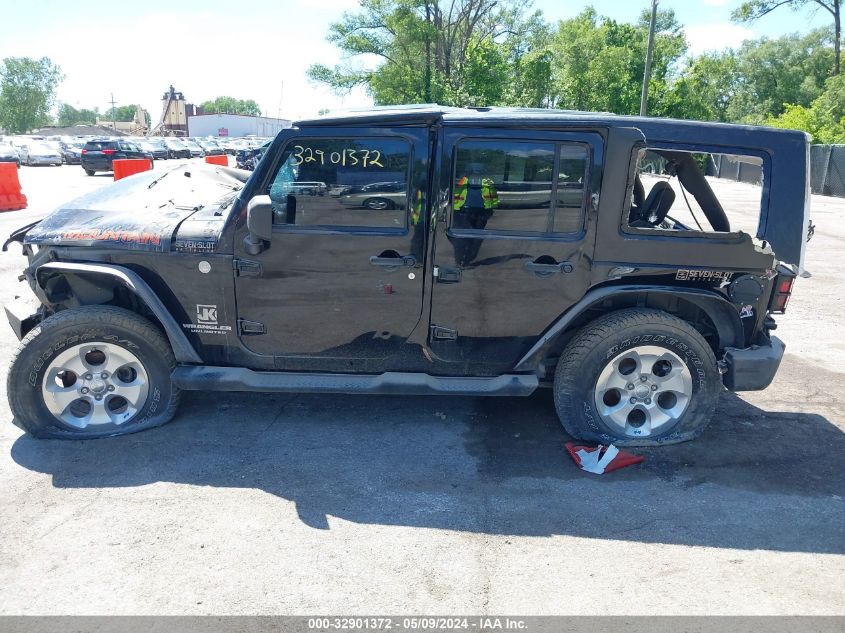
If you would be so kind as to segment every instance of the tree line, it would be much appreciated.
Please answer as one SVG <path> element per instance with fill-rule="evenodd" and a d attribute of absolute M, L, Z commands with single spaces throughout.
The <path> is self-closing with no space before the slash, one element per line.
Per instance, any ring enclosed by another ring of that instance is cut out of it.
<path fill-rule="evenodd" d="M 461 106 L 508 106 L 568 109 L 638 114 L 649 18 L 647 9 L 634 23 L 615 21 L 588 7 L 575 17 L 551 23 L 524 0 L 361 0 L 358 11 L 346 13 L 329 27 L 328 39 L 342 51 L 344 63 L 331 67 L 315 64 L 308 71 L 310 78 L 343 93 L 359 85 L 369 93 L 377 105 L 425 102 Z M 737 48 L 691 56 L 682 26 L 671 9 L 658 11 L 653 63 L 649 89 L 649 114 L 655 116 L 768 125 L 805 130 L 819 143 L 845 143 L 845 80 L 840 73 L 841 0 L 747 0 L 732 14 L 736 21 L 764 20 L 770 11 L 815 7 L 832 17 L 829 27 L 772 38 L 750 39 Z M 51 116 L 56 88 L 63 78 L 61 69 L 46 57 L 38 60 L 22 57 L 5 59 L 0 66 L 0 127 L 10 133 L 25 132 L 57 121 L 62 126 L 94 122 L 97 116 L 111 118 L 112 112 L 60 104 L 56 121 Z M 260 115 L 257 102 L 223 96 L 200 104 L 204 111 Z M 115 120 L 132 120 L 135 106 L 121 106 L 115 109 Z M 375 57 L 377 64 L 364 64 Z"/>
<path fill-rule="evenodd" d="M 311 65 L 308 76 L 342 94 L 359 85 L 368 92 L 376 104 L 431 103 L 460 106 L 507 106 L 568 109 L 638 114 L 650 15 L 646 9 L 635 23 L 618 22 L 588 7 L 575 17 L 552 23 L 517 0 L 362 0 L 359 11 L 346 13 L 329 27 L 328 40 L 341 49 L 345 62 L 336 66 Z M 819 4 L 833 13 L 832 26 L 779 37 L 748 40 L 738 48 L 692 56 L 682 27 L 672 10 L 661 9 L 657 16 L 653 64 L 649 90 L 649 115 L 790 127 L 809 131 L 817 142 L 845 142 L 845 83 L 839 72 L 839 0 L 750 0 L 733 12 L 737 21 L 757 20 L 783 5 Z M 376 58 L 378 63 L 365 66 L 365 60 Z"/>
<path fill-rule="evenodd" d="M 50 114 L 55 102 L 55 93 L 64 76 L 60 68 L 47 57 L 36 59 L 25 57 L 9 57 L 0 62 L 0 129 L 11 134 L 25 133 L 49 125 L 56 125 L 64 127 L 95 124 L 98 118 L 123 122 L 131 121 L 135 118 L 137 106 L 133 104 L 111 107 L 101 112 L 98 107 L 76 108 L 67 103 L 59 103 L 55 117 Z M 227 96 L 222 96 L 203 102 L 200 106 L 205 113 L 229 113 L 259 116 L 261 112 L 258 103 L 251 99 L 242 100 Z M 146 125 L 151 125 L 150 114 L 145 113 Z"/>

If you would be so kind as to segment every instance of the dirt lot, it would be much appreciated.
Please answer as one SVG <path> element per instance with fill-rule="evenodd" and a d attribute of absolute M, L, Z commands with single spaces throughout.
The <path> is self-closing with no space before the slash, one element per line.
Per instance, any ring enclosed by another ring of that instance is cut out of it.
<path fill-rule="evenodd" d="M 787 356 L 774 385 L 765 392 L 723 396 L 714 424 L 697 442 L 648 451 L 646 464 L 602 477 L 583 474 L 570 463 L 548 391 L 526 399 L 357 397 L 187 393 L 178 419 L 167 427 L 124 438 L 83 442 L 35 441 L 12 425 L 5 395 L 6 362 L 0 365 L 0 508 L 0 614 L 487 613 L 540 614 L 845 614 L 842 580 L 845 567 L 845 362 L 843 280 L 838 258 L 845 250 L 845 200 L 813 197 L 813 216 L 818 228 L 807 257 L 812 279 L 802 279 L 777 333 L 787 344 Z M 31 209 L 0 215 L 0 236 L 44 214 L 57 203 L 108 182 L 109 176 L 86 178 L 78 165 L 58 168 L 22 168 L 21 176 Z M 15 280 L 25 262 L 16 247 L 0 256 L 0 300 L 27 290 Z M 0 327 L 3 358 L 8 358 L 17 344 L 9 327 Z M 728 184 L 726 190 L 742 199 L 747 185 Z"/>

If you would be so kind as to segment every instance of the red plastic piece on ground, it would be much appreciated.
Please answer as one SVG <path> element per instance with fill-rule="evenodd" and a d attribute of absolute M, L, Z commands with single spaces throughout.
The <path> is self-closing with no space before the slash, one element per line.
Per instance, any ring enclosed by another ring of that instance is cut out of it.
<path fill-rule="evenodd" d="M 27 197 L 22 193 L 18 177 L 18 169 L 15 163 L 0 163 L 0 211 L 19 210 L 27 207 Z"/>
<path fill-rule="evenodd" d="M 637 455 L 624 451 L 620 450 L 614 459 L 604 467 L 604 473 L 611 472 L 629 466 L 641 463 L 645 461 L 645 456 Z M 594 446 L 578 445 L 568 441 L 565 445 L 567 451 L 575 462 L 580 467 L 581 461 L 577 451 L 584 451 L 588 453 L 592 453 L 596 451 L 606 452 L 607 447 L 603 445 Z"/>
<path fill-rule="evenodd" d="M 112 162 L 114 176 L 114 180 L 116 181 L 131 175 L 152 169 L 152 165 L 150 159 L 117 159 Z"/>
<path fill-rule="evenodd" d="M 205 163 L 223 166 L 228 166 L 229 164 L 228 155 L 211 155 L 205 157 Z"/>

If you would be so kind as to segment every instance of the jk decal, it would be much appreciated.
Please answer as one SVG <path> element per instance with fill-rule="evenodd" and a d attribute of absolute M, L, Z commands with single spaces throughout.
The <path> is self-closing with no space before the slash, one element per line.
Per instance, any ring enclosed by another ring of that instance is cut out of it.
<path fill-rule="evenodd" d="M 191 323 L 183 324 L 184 328 L 190 331 L 201 334 L 225 334 L 232 331 L 231 326 L 223 325 L 218 325 L 218 309 L 216 304 L 197 304 L 196 309 L 196 323 Z"/>

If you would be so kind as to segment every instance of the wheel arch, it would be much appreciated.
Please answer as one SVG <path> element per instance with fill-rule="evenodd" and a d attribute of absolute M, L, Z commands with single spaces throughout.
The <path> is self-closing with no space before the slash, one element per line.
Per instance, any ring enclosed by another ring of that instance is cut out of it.
<path fill-rule="evenodd" d="M 633 306 L 650 307 L 663 310 L 671 314 L 687 314 L 691 310 L 705 318 L 715 337 L 715 342 L 710 342 L 715 354 L 727 347 L 744 348 L 744 329 L 737 310 L 726 300 L 716 293 L 704 290 L 652 285 L 608 286 L 592 289 L 556 321 L 548 329 L 514 367 L 515 371 L 535 371 L 547 357 L 555 352 L 567 338 L 586 323 L 607 313 Z"/>
<path fill-rule="evenodd" d="M 50 262 L 39 266 L 35 273 L 36 283 L 48 300 L 52 301 L 55 290 L 50 281 L 58 277 L 64 278 L 77 300 L 83 305 L 93 305 L 105 303 L 113 298 L 115 287 L 125 288 L 136 300 L 146 308 L 159 324 L 167 337 L 177 361 L 199 364 L 203 362 L 193 346 L 187 338 L 175 319 L 149 285 L 135 272 L 125 267 L 109 264 L 94 264 L 70 262 Z M 102 281 L 108 280 L 107 285 Z"/>

